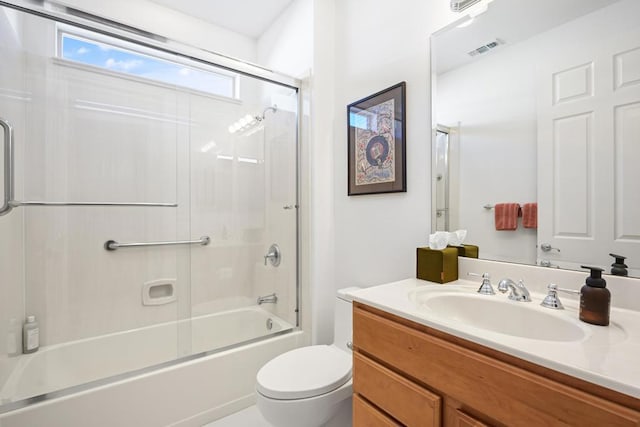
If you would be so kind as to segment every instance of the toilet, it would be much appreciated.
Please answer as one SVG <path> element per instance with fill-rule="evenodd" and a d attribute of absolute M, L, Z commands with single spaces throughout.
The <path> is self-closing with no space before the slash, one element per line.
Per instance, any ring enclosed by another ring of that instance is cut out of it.
<path fill-rule="evenodd" d="M 334 321 L 334 343 L 330 345 L 317 345 L 304 347 L 292 350 L 278 356 L 266 363 L 259 371 L 256 378 L 256 404 L 265 419 L 276 427 L 351 427 L 352 365 L 351 343 L 352 337 L 352 293 L 360 288 L 352 287 L 337 290 Z"/>

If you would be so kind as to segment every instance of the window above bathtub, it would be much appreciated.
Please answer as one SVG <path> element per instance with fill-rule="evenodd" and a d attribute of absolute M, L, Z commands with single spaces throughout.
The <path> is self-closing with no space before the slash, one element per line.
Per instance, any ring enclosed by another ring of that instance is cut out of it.
<path fill-rule="evenodd" d="M 57 31 L 57 39 L 56 56 L 60 59 L 89 67 L 95 70 L 99 70 L 176 87 L 227 98 L 239 99 L 239 75 L 230 71 L 200 63 L 126 41 L 66 25 L 59 25 Z"/>

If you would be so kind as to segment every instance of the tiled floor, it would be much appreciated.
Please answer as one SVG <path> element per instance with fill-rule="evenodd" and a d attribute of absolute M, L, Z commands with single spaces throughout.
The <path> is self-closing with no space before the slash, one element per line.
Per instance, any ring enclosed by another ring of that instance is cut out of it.
<path fill-rule="evenodd" d="M 273 426 L 264 419 L 255 405 L 248 408 L 208 424 L 202 427 L 271 427 Z"/>

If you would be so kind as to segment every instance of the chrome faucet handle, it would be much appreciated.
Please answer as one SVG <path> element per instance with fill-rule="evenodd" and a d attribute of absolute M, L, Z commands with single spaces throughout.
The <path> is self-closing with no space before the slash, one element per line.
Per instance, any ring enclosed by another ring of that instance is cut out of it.
<path fill-rule="evenodd" d="M 506 293 L 509 289 L 511 291 L 508 297 L 509 299 L 520 302 L 531 302 L 530 294 L 524 283 L 521 278 L 516 284 L 512 279 L 506 278 L 499 281 L 498 290 L 502 293 Z"/>
<path fill-rule="evenodd" d="M 548 285 L 548 295 L 544 299 L 540 305 L 547 308 L 558 309 L 564 309 L 564 307 L 557 295 L 558 292 L 562 292 L 572 294 L 580 294 L 580 291 L 570 289 L 560 288 L 555 284 L 552 283 Z"/>
<path fill-rule="evenodd" d="M 282 257 L 281 251 L 278 245 L 276 244 L 272 244 L 269 248 L 267 253 L 264 257 L 264 263 L 265 267 L 267 264 L 267 260 L 271 261 L 271 266 L 278 267 L 281 261 L 281 257 Z"/>
<path fill-rule="evenodd" d="M 548 285 L 548 294 L 541 303 L 541 306 L 548 308 L 561 310 L 565 308 L 564 307 L 557 295 L 557 290 L 558 288 L 556 284 L 552 283 Z"/>
<path fill-rule="evenodd" d="M 474 276 L 478 276 L 482 277 L 483 280 L 481 285 L 477 292 L 484 295 L 495 295 L 495 292 L 492 286 L 490 281 L 490 277 L 489 273 L 485 273 L 481 274 L 477 273 L 473 273 L 469 272 L 468 275 Z"/>

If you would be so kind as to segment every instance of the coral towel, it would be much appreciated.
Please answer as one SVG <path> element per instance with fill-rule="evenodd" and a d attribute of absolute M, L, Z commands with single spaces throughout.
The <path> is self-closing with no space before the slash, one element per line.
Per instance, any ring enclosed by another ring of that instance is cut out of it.
<path fill-rule="evenodd" d="M 522 206 L 523 218 L 522 223 L 524 228 L 537 228 L 537 203 L 527 203 Z"/>
<path fill-rule="evenodd" d="M 516 203 L 500 203 L 495 205 L 494 209 L 495 211 L 495 226 L 496 230 L 514 230 L 517 228 L 518 218 L 520 211 L 520 205 Z"/>

